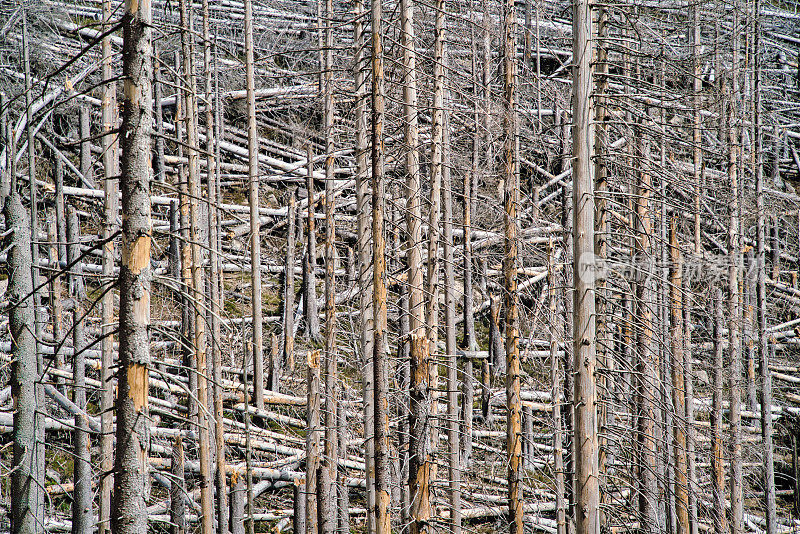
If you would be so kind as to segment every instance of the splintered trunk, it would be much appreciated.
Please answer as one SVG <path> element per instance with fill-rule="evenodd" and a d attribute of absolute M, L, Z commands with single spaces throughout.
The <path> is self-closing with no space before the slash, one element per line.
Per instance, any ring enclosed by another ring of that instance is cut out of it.
<path fill-rule="evenodd" d="M 120 138 L 122 142 L 122 166 L 120 180 L 122 196 L 122 250 L 119 277 L 120 300 L 119 307 L 119 349 L 118 390 L 115 409 L 116 419 L 116 453 L 114 473 L 114 502 L 111 515 L 112 531 L 118 534 L 146 534 L 148 516 L 144 493 L 147 470 L 146 435 L 148 420 L 148 394 L 150 355 L 149 339 L 151 266 L 150 257 L 152 224 L 150 214 L 150 174 L 152 106 L 150 77 L 152 73 L 151 39 L 152 23 L 150 3 L 126 0 L 123 21 L 123 53 L 124 105 Z"/>
<path fill-rule="evenodd" d="M 723 342 L 723 302 L 722 289 L 716 288 L 714 296 L 714 346 L 713 385 L 711 423 L 711 461 L 712 471 L 711 475 L 714 512 L 714 533 L 719 534 L 727 533 L 727 525 L 725 487 L 725 475 L 723 449 L 723 425 L 722 421 L 723 407 L 723 374 L 724 366 L 723 357 L 724 353 Z"/>
<path fill-rule="evenodd" d="M 517 217 L 519 191 L 518 186 L 518 161 L 516 91 L 516 55 L 515 50 L 516 28 L 516 12 L 513 0 L 507 0 L 504 4 L 504 46 L 503 50 L 504 92 L 504 106 L 503 123 L 505 138 L 502 156 L 504 188 L 504 257 L 503 262 L 505 329 L 507 419 L 508 489 L 509 508 L 508 515 L 511 534 L 522 534 L 524 530 L 523 517 L 522 472 L 521 458 L 522 446 L 520 382 L 520 358 L 519 349 L 517 275 L 518 238 Z"/>
<path fill-rule="evenodd" d="M 372 136 L 372 178 L 373 300 L 374 327 L 373 331 L 374 427 L 375 505 L 375 518 L 374 533 L 379 534 L 391 534 L 390 497 L 388 382 L 388 367 L 386 342 L 387 314 L 384 206 L 385 188 L 384 165 L 385 161 L 383 124 L 385 115 L 384 72 L 382 40 L 382 0 L 372 0 L 371 10 L 372 38 L 371 56 L 372 70 Z"/>
<path fill-rule="evenodd" d="M 574 477 L 575 521 L 577 534 L 597 533 L 599 524 L 599 506 L 597 414 L 595 374 L 597 342 L 595 336 L 595 294 L 594 279 L 591 272 L 587 272 L 585 263 L 595 250 L 594 226 L 595 222 L 594 189 L 592 166 L 595 139 L 591 119 L 592 49 L 590 42 L 592 31 L 591 9 L 587 0 L 579 0 L 573 4 L 573 56 L 574 60 L 572 106 L 573 121 L 572 136 L 573 155 L 572 167 L 573 189 L 573 272 L 574 284 L 573 307 L 574 319 L 573 324 L 574 406 Z"/>
<path fill-rule="evenodd" d="M 37 473 L 36 450 L 43 445 L 37 443 L 38 428 L 44 424 L 42 418 L 36 415 L 37 399 L 36 382 L 37 378 L 36 345 L 34 334 L 34 324 L 35 316 L 32 296 L 33 286 L 30 267 L 32 263 L 29 221 L 17 192 L 13 189 L 5 201 L 4 211 L 6 227 L 13 229 L 10 248 L 8 252 L 9 280 L 7 288 L 7 296 L 9 304 L 9 325 L 12 361 L 11 377 L 12 397 L 15 408 L 13 419 L 13 440 L 11 482 L 11 533 L 16 534 L 33 534 L 40 531 L 38 512 L 43 504 L 43 493 L 40 488 L 44 478 Z"/>
<path fill-rule="evenodd" d="M 245 53 L 248 131 L 248 169 L 251 246 L 250 247 L 252 294 L 252 341 L 254 392 L 256 407 L 260 410 L 264 410 L 263 342 L 261 267 L 261 251 L 259 201 L 259 162 L 258 153 L 259 149 L 258 130 L 256 118 L 253 25 L 252 0 L 244 0 Z"/>
<path fill-rule="evenodd" d="M 430 523 L 432 514 L 430 479 L 432 464 L 431 421 L 430 417 L 431 405 L 430 361 L 429 345 L 423 332 L 413 332 L 409 334 L 411 347 L 410 352 L 411 369 L 409 429 L 409 482 L 411 498 L 411 521 L 410 530 L 411 534 L 433 533 L 433 527 Z"/>
<path fill-rule="evenodd" d="M 91 445 L 89 440 L 88 423 L 86 419 L 86 356 L 84 350 L 87 346 L 84 330 L 84 309 L 82 303 L 85 296 L 78 281 L 81 277 L 80 248 L 80 224 L 75 209 L 69 209 L 67 229 L 68 237 L 68 263 L 71 267 L 72 288 L 73 342 L 73 402 L 83 414 L 75 416 L 75 427 L 73 433 L 73 452 L 74 456 L 73 471 L 74 484 L 72 510 L 72 534 L 89 534 L 92 530 L 92 492 Z"/>
<path fill-rule="evenodd" d="M 683 349 L 684 327 L 683 329 L 682 273 L 683 263 L 677 235 L 677 222 L 673 217 L 670 228 L 670 310 L 671 314 L 670 333 L 670 341 L 672 353 L 672 401 L 675 418 L 673 426 L 675 465 L 674 491 L 676 504 L 677 528 L 677 534 L 689 534 L 689 518 L 688 489 L 685 427 L 682 421 L 686 410 L 685 389 L 683 369 L 684 360 Z"/>

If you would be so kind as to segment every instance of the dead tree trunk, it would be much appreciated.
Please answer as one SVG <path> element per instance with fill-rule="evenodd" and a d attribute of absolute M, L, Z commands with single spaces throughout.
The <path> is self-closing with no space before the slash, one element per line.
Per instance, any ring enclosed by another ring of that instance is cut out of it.
<path fill-rule="evenodd" d="M 404 139 L 406 147 L 406 188 L 405 192 L 406 204 L 405 214 L 406 220 L 406 255 L 408 271 L 410 318 L 410 332 L 415 332 L 425 324 L 425 300 L 423 295 L 422 246 L 422 220 L 420 200 L 421 192 L 419 157 L 419 146 L 416 56 L 414 22 L 414 4 L 412 0 L 401 0 L 400 9 L 401 33 L 401 41 L 403 52 L 403 111 Z"/>
<path fill-rule="evenodd" d="M 739 147 L 735 98 L 737 86 L 738 36 L 738 14 L 734 14 L 733 60 L 731 75 L 731 88 L 733 100 L 729 100 L 728 127 L 728 174 L 730 185 L 728 244 L 729 249 L 728 310 L 728 338 L 730 366 L 729 386 L 730 390 L 729 420 L 731 433 L 730 456 L 731 534 L 742 534 L 744 513 L 742 459 L 741 396 L 742 359 L 741 330 L 742 326 L 740 300 L 741 255 L 740 216 L 738 170 Z"/>
<path fill-rule="evenodd" d="M 185 461 L 182 437 L 178 436 L 175 440 L 174 446 L 172 450 L 171 467 L 170 510 L 171 534 L 184 534 L 186 531 L 186 499 L 185 476 Z"/>
<path fill-rule="evenodd" d="M 410 386 L 409 443 L 409 482 L 411 498 L 411 521 L 410 530 L 411 534 L 425 534 L 433 532 L 430 522 L 432 515 L 430 487 L 430 473 L 432 462 L 431 423 L 430 416 L 431 407 L 430 374 L 430 360 L 429 345 L 423 332 L 410 332 L 411 382 Z"/>
<path fill-rule="evenodd" d="M 118 394 L 115 407 L 117 448 L 115 461 L 114 500 L 111 530 L 118 534 L 145 534 L 147 530 L 147 511 L 144 497 L 145 477 L 147 472 L 146 429 L 148 418 L 150 291 L 151 270 L 150 257 L 152 224 L 150 214 L 150 132 L 152 121 L 152 103 L 150 78 L 152 74 L 151 41 L 151 4 L 126 0 L 123 21 L 123 55 L 124 103 L 120 137 L 122 141 L 122 167 L 120 180 L 122 196 L 122 256 L 119 275 L 120 301 Z"/>
<path fill-rule="evenodd" d="M 257 409 L 264 410 L 263 343 L 261 265 L 259 199 L 259 162 L 258 153 L 259 149 L 258 132 L 256 119 L 253 26 L 252 0 L 244 0 L 245 51 L 248 129 L 248 169 L 250 217 L 252 305 L 252 330 L 254 394 Z"/>
<path fill-rule="evenodd" d="M 682 275 L 683 263 L 677 235 L 677 221 L 672 219 L 670 229 L 670 309 L 671 313 L 670 334 L 670 341 L 672 352 L 672 401 L 675 418 L 673 425 L 675 464 L 674 494 L 675 494 L 677 522 L 677 534 L 689 534 L 689 516 L 686 441 L 685 427 L 682 421 L 686 412 L 685 389 L 683 367 L 684 363 L 683 346 L 684 342 L 683 313 L 683 280 Z"/>
<path fill-rule="evenodd" d="M 102 5 L 104 38 L 101 45 L 102 59 L 102 76 L 104 83 L 101 107 L 103 163 L 104 173 L 103 187 L 104 191 L 102 236 L 104 241 L 102 256 L 103 283 L 110 283 L 114 273 L 115 259 L 114 243 L 111 237 L 115 234 L 118 208 L 118 191 L 117 180 L 108 179 L 118 174 L 118 145 L 112 132 L 117 126 L 116 83 L 113 79 L 113 54 L 110 36 L 107 34 L 111 23 L 112 11 L 112 0 L 103 0 Z M 113 416 L 114 394 L 113 371 L 114 316 L 115 308 L 113 291 L 107 291 L 103 295 L 101 304 L 102 308 L 101 383 L 102 387 L 100 403 L 101 413 L 101 451 L 100 468 L 104 476 L 100 477 L 98 530 L 98 534 L 106 534 L 110 531 L 112 475 L 113 463 Z"/>
<path fill-rule="evenodd" d="M 37 378 L 36 345 L 34 333 L 35 316 L 32 296 L 33 286 L 31 275 L 31 250 L 29 221 L 17 192 L 12 190 L 6 200 L 4 211 L 7 228 L 13 229 L 10 249 L 8 253 L 9 281 L 7 288 L 9 307 L 9 330 L 11 335 L 12 369 L 11 379 L 12 395 L 15 410 L 13 420 L 13 440 L 11 486 L 11 533 L 16 534 L 33 534 L 40 531 L 36 512 L 41 509 L 43 494 L 41 490 L 43 479 L 39 480 L 37 472 L 36 459 L 38 427 L 44 424 L 41 417 L 36 416 L 37 399 L 36 382 Z"/>
<path fill-rule="evenodd" d="M 565 491 L 565 473 L 563 453 L 563 429 L 561 408 L 562 404 L 562 382 L 559 363 L 561 358 L 558 353 L 560 345 L 563 341 L 563 323 L 558 307 L 558 299 L 557 282 L 554 261 L 554 252 L 552 239 L 548 248 L 548 296 L 550 319 L 550 367 L 552 410 L 553 438 L 553 457 L 555 477 L 556 517 L 557 534 L 567 534 Z"/>
<path fill-rule="evenodd" d="M 373 299 L 374 328 L 373 333 L 374 422 L 375 508 L 375 534 L 391 534 L 390 500 L 389 430 L 388 396 L 388 365 L 385 342 L 387 319 L 386 274 L 384 207 L 385 187 L 384 164 L 384 139 L 383 126 L 385 113 L 384 72 L 382 41 L 382 0 L 372 0 L 371 10 L 372 38 L 371 56 L 372 68 L 372 148 L 372 179 Z"/>
<path fill-rule="evenodd" d="M 698 534 L 699 530 L 698 517 L 697 497 L 699 490 L 697 479 L 695 445 L 695 431 L 693 378 L 691 305 L 689 301 L 685 301 L 683 308 L 684 343 L 683 354 L 685 405 L 686 434 L 687 474 L 688 508 L 691 534 Z"/>
<path fill-rule="evenodd" d="M 279 392 L 283 364 L 293 359 L 294 347 L 294 299 L 295 295 L 294 286 L 295 243 L 296 231 L 295 227 L 296 215 L 296 208 L 295 191 L 291 188 L 289 195 L 287 213 L 287 228 L 286 253 L 284 267 L 283 325 L 283 348 L 282 353 L 275 351 L 271 353 L 268 385 L 270 390 Z M 303 306 L 307 305 L 309 301 L 303 299 Z"/>
<path fill-rule="evenodd" d="M 725 492 L 725 476 L 722 440 L 723 386 L 723 371 L 724 367 L 723 358 L 724 351 L 723 344 L 723 304 L 722 289 L 716 288 L 714 296 L 714 353 L 712 409 L 711 418 L 711 438 L 712 492 L 714 508 L 714 533 L 719 534 L 727 533 L 726 501 Z"/>
<path fill-rule="evenodd" d="M 338 473 L 339 477 L 335 485 L 337 495 L 338 505 L 337 515 L 338 519 L 338 531 L 346 533 L 350 532 L 349 500 L 349 488 L 347 482 L 347 474 L 343 468 Z M 347 413 L 344 406 L 340 401 L 337 411 L 338 417 L 337 433 L 338 447 L 338 459 L 345 460 L 348 456 L 348 439 L 349 433 L 347 425 Z"/>
<path fill-rule="evenodd" d="M 320 440 L 320 399 L 319 395 L 320 381 L 319 350 L 308 351 L 307 360 L 307 418 L 308 430 L 306 436 L 306 473 L 305 496 L 306 503 L 305 507 L 306 517 L 305 523 L 306 533 L 313 534 L 318 533 L 318 501 L 316 492 L 317 486 L 317 473 L 319 466 Z"/>
<path fill-rule="evenodd" d="M 772 394 L 771 375 L 769 367 L 769 352 L 766 325 L 767 310 L 766 279 L 766 240 L 764 190 L 763 145 L 761 98 L 761 54 L 760 45 L 761 37 L 760 10 L 761 4 L 760 0 L 754 1 L 754 92 L 755 100 L 754 104 L 755 144 L 756 158 L 755 179 L 757 222 L 757 256 L 756 263 L 757 275 L 756 298 L 759 361 L 761 389 L 761 416 L 763 447 L 764 477 L 764 504 L 766 520 L 766 534 L 775 534 L 777 530 L 776 517 L 776 504 L 773 441 L 773 428 L 771 411 L 772 403 Z"/>
<path fill-rule="evenodd" d="M 92 490 L 91 447 L 86 416 L 86 356 L 84 350 L 87 346 L 84 330 L 84 311 L 82 303 L 85 296 L 77 279 L 81 278 L 80 245 L 80 225 L 75 209 L 69 209 L 67 229 L 68 233 L 68 264 L 72 265 L 71 270 L 73 280 L 71 293 L 73 322 L 72 328 L 73 338 L 73 402 L 84 415 L 76 415 L 75 420 L 75 428 L 73 432 L 73 476 L 74 484 L 72 510 L 72 534 L 91 534 L 93 517 L 92 504 Z"/>
<path fill-rule="evenodd" d="M 316 205 L 315 198 L 313 174 L 314 170 L 312 145 L 308 143 L 307 148 L 307 166 L 306 185 L 308 194 L 307 221 L 307 236 L 306 251 L 303 272 L 303 286 L 304 290 L 303 299 L 303 305 L 306 327 L 306 332 L 311 341 L 317 342 L 320 340 L 320 327 L 317 309 L 316 292 L 316 278 L 315 274 L 316 262 L 316 232 L 315 209 Z"/>
<path fill-rule="evenodd" d="M 503 25 L 504 37 L 503 60 L 504 84 L 504 104 L 503 125 L 505 137 L 502 157 L 504 188 L 504 257 L 503 261 L 506 369 L 508 481 L 509 519 L 512 534 L 523 534 L 523 509 L 521 450 L 522 446 L 520 380 L 521 365 L 519 351 L 517 275 L 518 247 L 517 237 L 518 185 L 518 157 L 516 103 L 516 12 L 514 0 L 507 0 L 504 4 L 504 20 Z"/>
<path fill-rule="evenodd" d="M 653 345 L 653 316 L 651 305 L 653 298 L 652 280 L 644 266 L 649 265 L 652 255 L 652 221 L 650 207 L 651 185 L 651 177 L 648 169 L 642 169 L 639 173 L 636 210 L 636 252 L 639 265 L 644 267 L 637 270 L 636 291 L 637 316 L 639 323 L 637 335 L 638 365 L 638 397 L 640 406 L 639 421 L 639 442 L 641 458 L 640 473 L 641 492 L 640 497 L 640 506 L 643 520 L 654 532 L 658 527 L 658 500 L 656 414 L 658 398 L 658 373 L 659 365 L 657 349 Z M 639 156 L 643 164 L 649 154 L 649 147 L 645 140 L 640 141 Z"/>
<path fill-rule="evenodd" d="M 367 114 L 365 110 L 367 103 L 365 72 L 367 56 L 365 53 L 366 41 L 362 17 L 365 13 L 363 0 L 354 0 L 354 77 L 356 89 L 355 119 L 356 151 L 356 199 L 358 215 L 357 221 L 359 294 L 360 310 L 359 318 L 360 334 L 360 349 L 363 367 L 363 382 L 366 502 L 367 506 L 366 521 L 368 531 L 373 531 L 375 524 L 375 501 L 374 386 L 373 353 L 373 311 L 372 260 L 370 236 L 370 224 L 368 163 Z"/>
<path fill-rule="evenodd" d="M 335 294 L 336 290 L 335 267 L 335 229 L 334 212 L 335 208 L 334 189 L 334 120 L 332 46 L 333 0 L 325 0 L 324 19 L 325 28 L 324 32 L 323 97 L 323 112 L 325 147 L 325 215 L 326 225 L 325 248 L 325 358 L 324 381 L 326 405 L 325 416 L 325 442 L 323 458 L 323 475 L 320 481 L 324 487 L 324 495 L 320 495 L 319 509 L 320 517 L 325 519 L 319 524 L 321 534 L 332 534 L 337 528 L 336 484 L 338 479 L 337 424 L 337 413 L 338 395 L 337 386 L 336 317 Z"/>
<path fill-rule="evenodd" d="M 599 531 L 599 507 L 597 413 L 595 383 L 596 348 L 595 329 L 595 296 L 593 276 L 582 268 L 590 255 L 594 253 L 594 231 L 595 217 L 592 167 L 594 134 L 590 119 L 592 76 L 591 70 L 592 50 L 590 43 L 592 32 L 592 20 L 589 2 L 580 0 L 573 5 L 573 56 L 574 60 L 572 105 L 573 119 L 573 151 L 572 174 L 573 179 L 574 285 L 573 361 L 575 374 L 574 391 L 575 510 L 576 534 L 592 534 Z"/>

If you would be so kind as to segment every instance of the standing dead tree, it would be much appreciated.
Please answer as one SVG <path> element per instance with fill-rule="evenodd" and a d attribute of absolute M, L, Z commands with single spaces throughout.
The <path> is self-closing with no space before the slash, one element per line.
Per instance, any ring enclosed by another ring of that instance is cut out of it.
<path fill-rule="evenodd" d="M 113 531 L 119 534 L 145 534 L 147 530 L 147 513 L 144 490 L 147 471 L 146 436 L 150 355 L 149 337 L 151 268 L 150 259 L 152 225 L 150 202 L 150 159 L 152 104 L 150 77 L 152 73 L 152 16 L 150 3 L 126 0 L 123 21 L 123 60 L 124 96 L 121 132 L 122 148 L 120 185 L 122 196 L 122 256 L 119 275 L 120 303 L 118 392 L 115 406 L 117 451 L 115 460 L 114 497 L 111 518 Z"/>

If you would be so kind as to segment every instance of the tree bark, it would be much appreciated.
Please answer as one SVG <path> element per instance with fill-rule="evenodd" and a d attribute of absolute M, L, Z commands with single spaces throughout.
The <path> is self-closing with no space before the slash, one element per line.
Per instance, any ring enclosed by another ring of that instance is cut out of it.
<path fill-rule="evenodd" d="M 261 272 L 261 252 L 259 202 L 259 181 L 260 177 L 258 153 L 259 149 L 258 130 L 256 118 L 254 57 L 252 0 L 244 0 L 245 52 L 248 129 L 248 170 L 250 217 L 252 305 L 252 334 L 254 387 L 256 407 L 260 410 L 264 410 L 263 341 Z"/>
<path fill-rule="evenodd" d="M 671 314 L 670 333 L 670 341 L 672 353 L 672 406 L 675 416 L 673 427 L 675 466 L 674 492 L 676 504 L 677 526 L 677 534 L 689 534 L 689 510 L 685 427 L 682 421 L 686 411 L 683 343 L 684 330 L 683 321 L 683 279 L 682 275 L 683 263 L 677 235 L 677 221 L 673 217 L 670 228 L 670 310 Z"/>
<path fill-rule="evenodd" d="M 175 440 L 174 446 L 172 450 L 170 499 L 170 510 L 171 534 L 184 534 L 186 531 L 186 499 L 185 476 L 185 459 L 182 439 L 179 435 Z"/>
<path fill-rule="evenodd" d="M 518 160 L 516 92 L 516 12 L 514 0 L 507 0 L 504 4 L 504 18 L 503 27 L 504 37 L 503 60 L 504 84 L 504 103 L 503 126 L 505 137 L 502 156 L 504 188 L 504 257 L 503 262 L 505 329 L 507 420 L 508 488 L 510 534 L 524 534 L 521 451 L 522 444 L 521 417 L 520 379 L 521 366 L 519 351 L 517 276 L 518 248 L 518 222 L 517 217 L 519 190 L 518 179 Z"/>
<path fill-rule="evenodd" d="M 375 514 L 375 534 L 391 534 L 390 496 L 388 393 L 388 366 L 385 343 L 387 323 L 386 275 L 384 207 L 385 186 L 384 167 L 384 140 L 383 125 L 385 113 L 384 72 L 382 41 L 382 0 L 372 0 L 371 10 L 372 38 L 371 56 L 372 70 L 372 148 L 372 227 L 373 249 L 373 310 L 374 318 L 373 341 L 374 414 Z"/>
<path fill-rule="evenodd" d="M 316 296 L 316 280 L 315 271 L 317 254 L 316 249 L 315 195 L 313 173 L 314 173 L 313 152 L 310 142 L 307 146 L 307 168 L 306 185 L 308 193 L 307 241 L 304 265 L 304 277 L 303 284 L 304 290 L 303 303 L 307 334 L 311 341 L 318 342 L 321 338 Z"/>
<path fill-rule="evenodd" d="M 306 436 L 306 476 L 305 495 L 306 503 L 305 508 L 306 516 L 305 527 L 308 534 L 315 534 L 319 532 L 318 526 L 317 474 L 319 466 L 320 440 L 320 400 L 319 393 L 320 381 L 319 350 L 308 351 L 307 360 L 307 407 L 308 429 Z"/>
<path fill-rule="evenodd" d="M 115 462 L 114 497 L 111 529 L 117 534 L 145 534 L 147 530 L 147 513 L 144 491 L 147 462 L 146 428 L 148 417 L 150 290 L 151 271 L 150 258 L 152 224 L 150 214 L 150 132 L 152 121 L 151 74 L 151 7 L 149 2 L 126 0 L 123 18 L 123 57 L 124 99 L 121 131 L 122 149 L 121 189 L 122 195 L 122 258 L 119 277 L 120 301 L 118 394 L 115 402 L 117 449 Z"/>
<path fill-rule="evenodd" d="M 712 491 L 714 509 L 714 533 L 719 534 L 726 533 L 728 529 L 726 511 L 725 482 L 725 476 L 722 437 L 723 389 L 723 371 L 724 367 L 723 356 L 723 304 L 722 289 L 716 288 L 714 298 L 714 354 L 712 407 L 711 422 L 712 431 L 711 438 Z"/>
<path fill-rule="evenodd" d="M 431 421 L 430 361 L 429 344 L 423 332 L 410 332 L 410 341 L 411 371 L 409 429 L 409 482 L 411 498 L 411 521 L 410 530 L 411 534 L 433 533 L 433 527 L 430 523 L 432 515 L 430 483 L 430 473 L 432 464 Z"/>
<path fill-rule="evenodd" d="M 13 441 L 11 483 L 11 533 L 16 534 L 33 534 L 40 531 L 38 513 L 43 504 L 40 478 L 37 472 L 37 449 L 43 445 L 37 443 L 38 429 L 43 423 L 42 418 L 36 416 L 37 394 L 35 383 L 37 379 L 36 345 L 34 331 L 33 283 L 31 277 L 31 248 L 29 222 L 18 193 L 14 189 L 6 199 L 4 210 L 7 228 L 14 228 L 8 255 L 9 279 L 7 290 L 9 305 L 9 330 L 11 335 L 12 369 L 11 377 L 12 397 L 15 408 L 13 419 Z"/>
<path fill-rule="evenodd" d="M 294 307 L 295 296 L 294 283 L 295 245 L 296 231 L 295 227 L 296 215 L 296 206 L 295 191 L 293 187 L 289 192 L 287 215 L 287 232 L 284 277 L 283 315 L 283 347 L 282 354 L 278 352 L 271 356 L 269 376 L 269 390 L 279 392 L 283 365 L 293 360 L 294 346 L 294 316 L 295 312 Z M 302 305 L 307 306 L 309 301 L 304 299 Z"/>
<path fill-rule="evenodd" d="M 89 534 L 92 530 L 93 515 L 92 506 L 92 492 L 91 445 L 89 439 L 88 424 L 86 420 L 86 356 L 84 350 L 87 346 L 84 330 L 84 311 L 82 302 L 86 295 L 81 292 L 77 279 L 81 277 L 80 248 L 80 225 L 75 209 L 68 209 L 68 263 L 73 266 L 71 270 L 73 281 L 71 294 L 73 301 L 72 313 L 73 317 L 72 331 L 73 335 L 73 402 L 84 414 L 75 417 L 75 428 L 73 432 L 73 477 L 74 485 L 72 509 L 72 534 Z"/>
<path fill-rule="evenodd" d="M 103 186 L 104 190 L 102 236 L 105 242 L 102 254 L 102 271 L 104 283 L 111 283 L 115 265 L 115 256 L 113 236 L 117 228 L 116 224 L 118 209 L 118 181 L 109 178 L 118 176 L 118 145 L 112 132 L 117 126 L 116 82 L 112 81 L 113 75 L 113 54 L 110 35 L 106 35 L 101 42 L 103 90 L 101 105 L 103 163 L 104 175 Z M 113 420 L 114 390 L 113 371 L 114 315 L 115 308 L 113 291 L 108 291 L 103 294 L 101 305 L 102 309 L 101 382 L 102 387 L 100 400 L 101 418 L 100 470 L 104 475 L 100 477 L 98 529 L 98 534 L 106 534 L 110 531 L 112 476 L 114 462 L 113 455 Z M 102 0 L 103 32 L 107 33 L 110 26 L 112 14 L 112 0 Z"/>
<path fill-rule="evenodd" d="M 573 119 L 573 151 L 572 174 L 573 178 L 574 256 L 574 312 L 573 335 L 575 380 L 574 385 L 575 517 L 577 534 L 599 533 L 599 507 L 597 413 L 595 383 L 596 348 L 595 329 L 595 297 L 594 278 L 583 270 L 590 255 L 594 253 L 594 226 L 595 222 L 594 185 L 591 166 L 594 153 L 594 131 L 590 120 L 592 75 L 591 65 L 592 51 L 590 40 L 592 33 L 592 21 L 589 2 L 580 0 L 573 4 L 573 56 L 574 60 L 572 105 Z"/>
<path fill-rule="evenodd" d="M 363 23 L 364 7 L 364 0 L 354 0 L 354 77 L 356 88 L 355 120 L 356 144 L 356 199 L 358 214 L 357 225 L 360 314 L 359 315 L 360 337 L 360 350 L 363 368 L 363 382 L 366 502 L 367 506 L 366 518 L 367 530 L 373 531 L 375 524 L 375 496 L 374 389 L 373 350 L 373 313 L 372 258 L 370 236 L 371 223 L 369 201 L 367 118 L 365 108 L 367 104 L 366 83 L 364 74 L 366 57 L 364 51 L 367 45 Z"/>

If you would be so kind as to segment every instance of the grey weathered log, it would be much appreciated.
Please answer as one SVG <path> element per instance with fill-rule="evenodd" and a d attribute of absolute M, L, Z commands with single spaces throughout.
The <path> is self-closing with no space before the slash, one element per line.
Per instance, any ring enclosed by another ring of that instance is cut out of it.
<path fill-rule="evenodd" d="M 307 335 L 312 341 L 317 342 L 321 339 L 319 319 L 317 307 L 315 269 L 316 265 L 316 232 L 313 171 L 313 153 L 311 144 L 308 144 L 307 149 L 308 170 L 306 178 L 306 186 L 308 193 L 307 240 L 303 268 L 303 290 L 304 314 Z"/>
<path fill-rule="evenodd" d="M 243 473 L 234 473 L 231 478 L 232 480 L 230 495 L 230 526 L 231 534 L 245 534 L 245 514 L 246 492 Z"/>
<path fill-rule="evenodd" d="M 95 187 L 93 175 L 92 156 L 90 146 L 91 132 L 90 125 L 91 121 L 90 108 L 85 104 L 80 106 L 80 122 L 79 120 L 80 128 L 79 134 L 80 136 L 80 169 L 84 182 L 90 187 Z"/>

